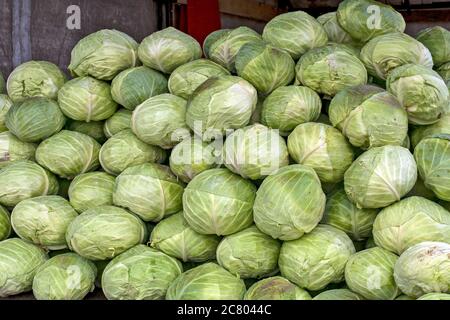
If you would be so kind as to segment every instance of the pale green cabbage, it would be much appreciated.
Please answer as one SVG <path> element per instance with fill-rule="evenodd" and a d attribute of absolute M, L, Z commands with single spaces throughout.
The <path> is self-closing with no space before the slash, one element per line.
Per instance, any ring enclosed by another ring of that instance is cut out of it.
<path fill-rule="evenodd" d="M 87 76 L 83 76 L 69 81 L 58 91 L 58 103 L 63 113 L 69 118 L 75 120 L 88 122 L 93 121 L 99 121 L 107 119 L 113 115 L 117 108 L 117 104 L 112 98 L 110 85 L 106 82 Z"/>
<path fill-rule="evenodd" d="M 138 43 L 132 38 L 121 31 L 104 29 L 90 34 L 79 41 L 72 50 L 70 64 L 68 67 L 69 71 L 75 76 L 86 76 L 88 75 L 101 80 L 111 80 L 121 71 L 135 66 L 139 63 L 137 55 Z"/>
<path fill-rule="evenodd" d="M 281 275 L 302 288 L 310 290 L 319 290 L 324 288 L 331 283 L 340 283 L 344 278 L 344 269 L 347 262 L 351 255 L 355 253 L 355 248 L 351 240 L 343 231 L 328 225 L 319 225 L 314 230 L 307 234 L 296 240 L 284 242 L 281 248 L 279 264 Z"/>
<path fill-rule="evenodd" d="M 127 69 L 119 73 L 113 80 L 111 84 L 111 95 L 114 100 L 128 110 L 133 110 L 144 101 L 154 96 L 168 92 L 167 84 L 167 80 L 165 76 L 159 72 L 150 68 L 143 66 Z"/>
<path fill-rule="evenodd" d="M 394 279 L 394 266 L 399 258 L 396 255 L 386 250 L 379 247 L 375 247 L 358 252 L 350 257 L 345 268 L 345 280 L 349 289 L 369 300 L 393 300 L 401 293 Z"/>
<path fill-rule="evenodd" d="M 0 133 L 0 168 L 3 168 L 16 161 L 21 160 L 29 160 L 33 161 L 35 156 L 36 146 L 35 144 L 21 141 L 9 131 Z"/>
<path fill-rule="evenodd" d="M 357 158 L 346 172 L 344 176 L 344 180 L 345 190 L 349 199 L 361 208 L 380 208 L 385 207 L 399 200 L 409 192 L 415 185 L 417 178 L 417 166 L 413 156 L 408 149 L 398 146 L 393 146 L 389 145 L 387 146 L 373 148 L 365 152 Z"/>
<path fill-rule="evenodd" d="M 112 206 L 100 206 L 86 210 L 74 219 L 70 224 L 66 233 L 66 239 L 69 249 L 90 260 L 96 261 L 101 260 L 111 259 L 132 247 L 145 241 L 147 236 L 147 232 L 145 224 L 136 216 L 124 209 Z"/>
<path fill-rule="evenodd" d="M 281 135 L 286 136 L 298 125 L 307 122 L 316 121 L 320 115 L 322 104 L 319 95 L 313 90 L 307 87 L 301 86 L 293 86 L 278 87 L 263 102 L 261 113 L 261 123 L 273 129 L 279 129 Z"/>
<path fill-rule="evenodd" d="M 373 227 L 373 235 L 375 243 L 379 246 L 396 254 L 400 254 L 410 247 L 424 241 L 438 241 L 450 243 L 450 213 L 438 204 L 434 202 L 421 197 L 414 196 L 406 198 L 383 209 L 376 218 Z"/>
<path fill-rule="evenodd" d="M 216 259 L 216 250 L 221 238 L 215 235 L 206 235 L 198 233 L 191 228 L 183 216 L 182 212 L 170 216 L 162 220 L 153 228 L 149 242 L 152 247 L 157 249 L 184 262 L 202 262 Z"/>
<path fill-rule="evenodd" d="M 284 50 L 290 54 L 294 60 L 298 59 L 306 52 L 311 49 L 325 45 L 328 41 L 327 33 L 320 23 L 307 13 L 302 11 L 296 11 L 278 15 L 268 22 L 264 28 L 262 36 L 265 41 L 280 49 Z"/>
<path fill-rule="evenodd" d="M 309 122 L 298 125 L 289 136 L 287 145 L 290 156 L 298 163 L 313 168 L 323 183 L 336 183 L 344 180 L 344 174 L 353 162 L 354 154 L 352 147 L 340 131 L 326 124 Z"/>
<path fill-rule="evenodd" d="M 353 203 L 348 198 L 343 187 L 339 186 L 328 195 L 323 219 L 322 223 L 330 225 L 344 231 L 352 240 L 359 241 L 369 238 L 372 234 L 372 227 L 378 212 L 376 209 L 367 209 L 359 208 Z"/>
<path fill-rule="evenodd" d="M 7 82 L 7 90 L 9 96 L 13 102 L 22 102 L 29 98 L 36 97 L 42 97 L 52 99 L 57 99 L 58 90 L 62 87 L 66 80 L 66 76 L 62 72 L 55 64 L 45 61 L 29 61 L 20 65 L 13 70 L 9 76 Z"/>
<path fill-rule="evenodd" d="M 158 146 L 165 149 L 169 149 L 173 147 L 186 136 L 189 136 L 189 129 L 186 124 L 186 100 L 168 93 L 152 97 L 141 104 L 133 111 L 131 122 L 131 128 L 133 132 L 138 138 L 147 143 Z"/>
<path fill-rule="evenodd" d="M 99 159 L 102 168 L 107 172 L 114 175 L 118 175 L 127 168 L 132 166 L 150 162 L 163 162 L 166 158 L 166 152 L 159 147 L 147 144 L 141 140 L 129 129 L 124 129 L 111 137 L 104 143 L 100 150 Z"/>
<path fill-rule="evenodd" d="M 389 5 L 373 0 L 345 0 L 339 4 L 337 12 L 337 20 L 340 26 L 355 39 L 364 43 L 377 36 L 393 32 L 404 32 L 406 25 L 402 15 Z"/>
<path fill-rule="evenodd" d="M 206 170 L 195 176 L 187 186 L 183 195 L 183 202 L 184 216 L 190 226 L 196 231 L 202 234 L 206 234 L 229 235 L 249 227 L 253 221 L 252 210 L 255 197 L 256 188 L 252 183 L 233 173 L 226 169 L 221 169 Z"/>
<path fill-rule="evenodd" d="M 380 79 L 385 80 L 393 69 L 406 64 L 418 64 L 429 68 L 433 68 L 433 60 L 430 52 L 423 44 L 404 33 L 395 32 L 378 36 L 369 41 L 362 49 L 360 55 L 361 59 L 366 67 L 369 74 Z"/>
<path fill-rule="evenodd" d="M 246 290 L 245 285 L 243 281 L 215 263 L 206 263 L 187 271 L 182 274 L 172 282 L 167 292 L 166 299 L 169 300 L 242 300 Z"/>
<path fill-rule="evenodd" d="M 261 41 L 261 36 L 255 31 L 245 26 L 242 26 L 234 29 L 222 29 L 213 32 L 207 36 L 203 44 L 203 49 L 206 57 L 222 66 L 231 72 L 236 73 L 235 64 L 235 59 L 237 54 L 241 47 L 247 43 L 254 41 Z"/>
<path fill-rule="evenodd" d="M 102 289 L 107 299 L 112 300 L 159 300 L 164 299 L 169 286 L 183 271 L 181 263 L 175 259 L 161 252 L 143 245 L 137 245 L 113 259 L 105 268 L 101 279 L 102 285 Z"/>
<path fill-rule="evenodd" d="M 6 115 L 5 120 L 6 127 L 16 136 L 21 140 L 25 142 L 38 142 L 49 137 L 58 132 L 64 127 L 66 120 L 58 105 L 55 101 L 45 98 L 32 98 L 20 103 L 15 104 L 11 107 Z"/>
<path fill-rule="evenodd" d="M 223 146 L 222 153 L 222 159 L 225 166 L 233 172 L 240 175 L 244 178 L 255 180 L 264 178 L 280 168 L 289 164 L 289 155 L 285 140 L 280 136 L 276 130 L 268 128 L 260 124 L 255 124 L 235 131 L 228 136 Z"/>
<path fill-rule="evenodd" d="M 411 247 L 402 253 L 395 265 L 394 274 L 395 280 L 401 291 L 411 297 L 416 298 L 420 297 L 428 293 L 450 293 L 450 244 L 443 242 L 432 242 L 428 241 L 419 243 Z"/>
<path fill-rule="evenodd" d="M 284 167 L 267 177 L 262 183 L 257 192 L 254 207 L 254 220 L 258 228 L 263 232 L 277 239 L 284 240 L 294 240 L 300 238 L 305 233 L 311 232 L 317 225 L 322 218 L 325 206 L 326 197 L 322 190 L 320 181 L 314 170 L 309 167 L 297 164 Z"/>
<path fill-rule="evenodd" d="M 0 297 L 7 297 L 31 290 L 33 279 L 39 267 L 49 258 L 43 249 L 30 243 L 24 241 L 18 238 L 12 238 L 0 242 L 0 255 L 3 259 L 0 259 Z"/>
<path fill-rule="evenodd" d="M 446 134 L 438 134 L 424 139 L 417 145 L 414 151 L 414 156 L 417 163 L 419 174 L 424 183 L 425 187 L 433 191 L 438 198 L 446 201 L 450 201 L 450 135 Z"/>
<path fill-rule="evenodd" d="M 225 75 L 230 75 L 229 71 L 220 65 L 212 61 L 205 59 L 198 59 L 180 66 L 174 70 L 170 76 L 168 82 L 169 91 L 173 94 L 185 99 L 188 99 L 201 84 L 210 78 Z"/>
<path fill-rule="evenodd" d="M 266 278 L 256 282 L 248 289 L 244 296 L 244 300 L 311 300 L 310 294 L 305 290 L 300 288 L 286 279 L 280 276 L 276 276 L 272 277 Z"/>
<path fill-rule="evenodd" d="M 143 39 L 138 50 L 139 59 L 147 66 L 165 73 L 170 73 L 180 66 L 193 60 L 199 59 L 202 54 L 202 49 L 198 42 L 192 37 L 172 27 L 169 27 L 153 33 L 149 36 Z"/>
<path fill-rule="evenodd" d="M 70 184 L 68 191 L 68 196 L 70 203 L 76 211 L 80 213 L 94 207 L 106 205 L 112 205 L 112 195 L 115 183 L 115 177 L 105 172 L 88 172 L 90 173 L 79 174 Z"/>
<path fill-rule="evenodd" d="M 36 159 L 38 163 L 55 174 L 63 178 L 71 179 L 80 174 L 94 170 L 100 165 L 99 158 L 100 144 L 90 136 L 74 131 L 62 130 L 62 131 L 43 141 L 36 150 Z"/>
<path fill-rule="evenodd" d="M 345 45 L 339 44 L 328 44 L 328 45 L 310 50 L 301 57 L 296 66 L 296 73 L 297 81 L 302 84 L 309 87 L 317 92 L 331 97 L 335 95 L 341 90 L 351 86 L 366 84 L 368 79 L 367 72 L 363 64 L 350 48 Z"/>
<path fill-rule="evenodd" d="M 24 200 L 18 203 L 14 208 L 11 214 L 11 224 L 16 234 L 22 239 L 48 249 L 55 250 L 63 249 L 67 247 L 65 233 L 69 225 L 78 215 L 77 213 L 67 200 L 57 195 L 50 195 L 48 196 L 42 196 Z"/>
<path fill-rule="evenodd" d="M 332 125 L 340 130 L 348 139 L 353 146 L 365 149 L 387 145 L 402 145 L 407 137 L 408 131 L 408 117 L 406 112 L 395 96 L 374 85 L 362 85 L 344 89 L 337 94 L 332 100 L 329 106 L 329 117 Z"/>
<path fill-rule="evenodd" d="M 23 200 L 39 196 L 50 195 L 57 194 L 59 186 L 56 177 L 48 171 L 34 162 L 27 160 L 19 160 L 0 170 L 0 204 L 9 207 L 13 207 Z"/>
<path fill-rule="evenodd" d="M 258 230 L 257 226 L 252 226 L 238 232 L 224 237 L 217 248 L 217 262 L 231 273 L 236 275 L 243 279 L 248 278 L 263 278 L 278 273 L 278 260 L 281 246 L 280 242 L 265 234 Z"/>
<path fill-rule="evenodd" d="M 271 45 L 266 44 L 262 41 L 253 41 L 242 46 L 238 52 L 235 59 L 235 66 L 238 75 L 252 84 L 257 90 L 260 95 L 268 95 L 277 88 L 283 86 L 290 84 L 293 80 L 295 76 L 295 62 L 287 52 Z"/>
<path fill-rule="evenodd" d="M 64 253 L 51 258 L 39 267 L 33 280 L 32 288 L 34 297 L 38 300 L 81 300 L 89 293 L 93 291 L 95 287 L 94 283 L 97 272 L 96 266 L 90 261 L 74 253 Z"/>
<path fill-rule="evenodd" d="M 184 189 L 183 185 L 170 170 L 168 166 L 151 163 L 146 163 L 127 168 L 116 178 L 116 182 L 113 193 L 113 203 L 118 206 L 126 208 L 133 212 L 145 221 L 151 221 L 156 222 L 171 214 L 179 212 L 182 208 L 182 197 Z"/>

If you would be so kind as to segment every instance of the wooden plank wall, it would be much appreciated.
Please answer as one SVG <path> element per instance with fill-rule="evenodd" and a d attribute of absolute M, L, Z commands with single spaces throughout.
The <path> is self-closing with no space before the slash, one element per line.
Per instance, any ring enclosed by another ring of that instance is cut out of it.
<path fill-rule="evenodd" d="M 129 1 L 115 0 L 0 0 L 0 69 L 6 76 L 18 64 L 29 59 L 40 60 L 46 60 L 56 63 L 65 71 L 69 63 L 71 50 L 78 40 L 90 33 L 103 28 L 113 28 L 127 33 L 138 41 L 156 30 L 156 6 L 154 0 L 135 0 Z M 68 29 L 66 23 L 70 15 L 66 9 L 71 5 L 77 5 L 80 9 L 80 29 Z"/>

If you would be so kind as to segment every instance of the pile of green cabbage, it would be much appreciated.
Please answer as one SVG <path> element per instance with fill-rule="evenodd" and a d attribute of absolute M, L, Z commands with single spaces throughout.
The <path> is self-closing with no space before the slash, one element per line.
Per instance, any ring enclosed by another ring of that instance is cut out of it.
<path fill-rule="evenodd" d="M 69 68 L 72 80 L 52 62 L 30 60 L 14 69 L 5 82 L 0 76 L 0 298 L 31 291 L 36 299 L 83 299 L 97 289 L 108 299 L 343 300 L 450 299 L 450 31 L 438 26 L 425 29 L 414 38 L 404 33 L 405 21 L 392 7 L 370 0 L 344 0 L 336 10 L 316 18 L 302 11 L 284 13 L 270 20 L 261 35 L 247 27 L 218 30 L 208 36 L 202 46 L 194 38 L 172 27 L 151 34 L 140 43 L 117 30 L 100 30 L 80 40 L 73 48 Z"/>

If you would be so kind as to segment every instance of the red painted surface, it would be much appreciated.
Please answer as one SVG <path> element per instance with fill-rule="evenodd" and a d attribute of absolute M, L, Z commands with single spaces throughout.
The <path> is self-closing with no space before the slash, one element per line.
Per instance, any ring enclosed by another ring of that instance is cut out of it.
<path fill-rule="evenodd" d="M 202 44 L 207 35 L 212 32 L 216 30 L 220 29 L 221 26 L 218 0 L 188 0 L 187 9 L 187 32 L 196 39 Z"/>

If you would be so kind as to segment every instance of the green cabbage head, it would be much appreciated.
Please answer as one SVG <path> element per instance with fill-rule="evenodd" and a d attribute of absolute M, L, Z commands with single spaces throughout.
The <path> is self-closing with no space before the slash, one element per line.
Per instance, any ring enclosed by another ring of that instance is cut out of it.
<path fill-rule="evenodd" d="M 236 56 L 235 65 L 238 75 L 251 83 L 257 90 L 260 95 L 267 95 L 277 88 L 291 83 L 295 76 L 295 62 L 287 52 L 276 47 L 265 43 L 262 41 L 253 41 L 242 46 Z"/>
<path fill-rule="evenodd" d="M 425 187 L 433 191 L 438 198 L 446 201 L 450 201 L 450 134 L 438 134 L 424 139 L 417 145 L 414 151 L 414 156 L 418 166 L 419 174 L 424 183 Z"/>
<path fill-rule="evenodd" d="M 5 94 L 0 94 L 0 132 L 8 131 L 8 128 L 6 127 L 5 120 L 6 115 L 9 110 L 12 106 L 13 104 L 12 100 Z"/>
<path fill-rule="evenodd" d="M 351 240 L 343 231 L 328 225 L 319 225 L 311 232 L 296 240 L 284 242 L 281 248 L 279 264 L 281 275 L 302 288 L 310 290 L 319 290 L 324 288 L 331 283 L 340 283 L 344 278 L 344 269 L 348 260 L 355 252 L 355 248 Z"/>
<path fill-rule="evenodd" d="M 11 232 L 11 226 L 10 215 L 7 209 L 6 209 L 2 206 L 0 206 L 0 241 L 2 241 L 6 239 L 10 236 Z"/>
<path fill-rule="evenodd" d="M 311 49 L 325 45 L 328 41 L 327 33 L 320 23 L 306 12 L 300 11 L 296 11 L 278 15 L 268 22 L 264 28 L 262 36 L 264 40 L 272 45 L 289 53 L 294 60 L 298 60 L 304 53 Z"/>
<path fill-rule="evenodd" d="M 111 98 L 111 87 L 107 82 L 101 81 L 89 76 L 83 76 L 69 81 L 58 91 L 58 103 L 63 113 L 69 118 L 75 120 L 88 122 L 93 121 L 99 121 L 107 119 L 113 115 L 117 108 L 117 103 Z"/>
<path fill-rule="evenodd" d="M 138 62 L 137 52 L 138 44 L 133 38 L 122 32 L 115 30 L 104 29 L 90 34 L 79 41 L 72 50 L 70 63 L 68 67 L 73 76 L 91 76 L 100 80 L 111 80 L 121 71 L 136 66 Z"/>
<path fill-rule="evenodd" d="M 99 158 L 100 144 L 90 136 L 74 131 L 62 130 L 61 132 L 43 141 L 36 150 L 36 159 L 38 163 L 55 174 L 64 178 L 71 179 L 80 174 L 94 170 L 100 165 Z"/>
<path fill-rule="evenodd" d="M 113 259 L 105 268 L 101 279 L 102 289 L 105 295 L 108 300 L 159 300 L 164 299 L 169 286 L 183 271 L 181 263 L 177 260 L 159 251 L 141 244 L 130 249 Z"/>
<path fill-rule="evenodd" d="M 262 183 L 257 192 L 254 207 L 254 220 L 257 227 L 263 232 L 277 239 L 284 240 L 294 240 L 300 238 L 305 233 L 311 232 L 317 225 L 322 218 L 325 206 L 326 196 L 322 190 L 320 181 L 313 168 L 298 164 L 284 167 L 267 177 Z M 282 197 L 283 201 L 279 201 Z"/>
<path fill-rule="evenodd" d="M 131 122 L 131 128 L 134 134 L 140 139 L 146 143 L 158 146 L 165 149 L 169 149 L 173 147 L 184 137 L 189 135 L 189 129 L 186 124 L 186 100 L 177 96 L 168 93 L 152 97 L 141 104 L 133 111 Z"/>
<path fill-rule="evenodd" d="M 48 196 L 42 196 L 24 200 L 18 203 L 14 208 L 11 214 L 11 224 L 16 234 L 22 239 L 48 249 L 53 250 L 59 250 L 67 247 L 65 233 L 69 225 L 78 215 L 77 213 L 67 200 L 57 195 L 50 195 Z"/>
<path fill-rule="evenodd" d="M 289 158 L 288 151 L 285 140 L 279 135 L 277 131 L 260 124 L 255 124 L 235 131 L 228 136 L 223 146 L 222 155 L 223 162 L 228 169 L 244 178 L 248 178 L 254 180 L 260 179 L 289 164 Z"/>
<path fill-rule="evenodd" d="M 396 68 L 405 64 L 418 64 L 429 68 L 433 68 L 433 60 L 430 52 L 423 44 L 406 34 L 397 32 L 377 36 L 370 41 L 362 48 L 360 56 L 362 61 L 366 67 L 369 74 L 379 79 L 386 80 L 391 71 Z"/>
<path fill-rule="evenodd" d="M 328 44 L 328 45 L 310 50 L 301 57 L 296 66 L 296 73 L 297 81 L 304 85 L 309 87 L 319 93 L 332 97 L 341 90 L 347 87 L 366 84 L 368 79 L 367 72 L 363 64 L 355 54 L 353 50 L 345 45 L 339 44 Z"/>
<path fill-rule="evenodd" d="M 420 125 L 425 125 L 437 122 L 446 109 L 449 104 L 450 93 L 445 83 L 438 73 L 427 67 L 420 65 L 408 64 L 399 67 L 393 70 L 388 77 L 386 83 L 388 91 L 395 95 L 406 110 L 411 124 Z"/>
<path fill-rule="evenodd" d="M 198 232 L 204 234 L 229 235 L 249 227 L 252 223 L 253 219 L 252 212 L 255 196 L 256 188 L 252 183 L 233 173 L 227 169 L 221 168 L 207 170 L 195 176 L 187 186 L 183 196 L 183 202 L 184 216 L 191 227 Z"/>
<path fill-rule="evenodd" d="M 13 207 L 23 200 L 40 196 L 57 194 L 59 186 L 56 178 L 53 174 L 34 162 L 27 160 L 20 160 L 12 163 L 8 166 L 0 170 L 0 204 L 9 207 Z"/>
<path fill-rule="evenodd" d="M 96 261 L 101 260 L 111 259 L 123 252 L 136 245 L 144 242 L 147 238 L 147 232 L 145 224 L 136 216 L 124 209 L 112 206 L 100 206 L 86 210 L 74 219 L 70 224 L 66 233 L 66 239 L 69 249 L 90 260 Z"/>
<path fill-rule="evenodd" d="M 166 159 L 166 151 L 156 146 L 147 144 L 141 140 L 129 129 L 124 129 L 111 137 L 104 143 L 100 150 L 99 157 L 100 164 L 105 171 L 113 175 L 118 175 L 127 168 L 132 166 L 150 162 L 160 163 Z"/>
<path fill-rule="evenodd" d="M 446 210 L 441 206 L 434 202 L 421 197 L 414 196 L 406 198 L 383 209 L 376 218 L 373 227 L 373 236 L 376 244 L 381 247 L 399 255 L 410 247 L 421 242 L 428 241 L 438 241 L 450 243 L 450 212 Z"/>
<path fill-rule="evenodd" d="M 126 169 L 117 177 L 113 193 L 113 203 L 117 206 L 123 207 L 128 209 L 136 214 L 145 221 L 151 221 L 156 222 L 171 214 L 179 212 L 182 208 L 182 198 L 184 186 L 170 170 L 168 166 L 151 163 L 145 163 L 139 165 L 133 166 Z"/>
<path fill-rule="evenodd" d="M 165 76 L 159 72 L 150 68 L 143 66 L 139 66 L 122 71 L 114 78 L 111 84 L 111 95 L 114 100 L 125 108 L 132 111 L 139 105 L 146 100 L 154 96 L 168 92 L 167 84 L 167 80 Z"/>
<path fill-rule="evenodd" d="M 86 295 L 94 290 L 95 286 L 94 284 L 97 273 L 97 269 L 94 263 L 74 253 L 64 253 L 51 258 L 39 267 L 33 280 L 32 288 L 34 297 L 38 300 L 82 300 Z"/>
<path fill-rule="evenodd" d="M 138 51 L 139 58 L 144 65 L 162 72 L 168 74 L 175 70 L 178 67 L 193 60 L 199 59 L 202 55 L 202 50 L 200 44 L 192 37 L 172 27 L 168 27 L 160 31 L 155 32 L 141 41 Z"/>
<path fill-rule="evenodd" d="M 3 168 L 12 163 L 19 160 L 29 160 L 34 161 L 36 148 L 36 145 L 32 143 L 24 142 L 20 140 L 10 132 L 8 131 L 0 133 L 0 168 Z"/>
<path fill-rule="evenodd" d="M 337 20 L 340 26 L 352 37 L 360 42 L 364 43 L 377 36 L 393 32 L 404 32 L 406 25 L 402 15 L 389 5 L 373 0 L 345 0 L 339 4 L 337 12 Z"/>
<path fill-rule="evenodd" d="M 360 208 L 380 208 L 385 207 L 399 200 L 409 192 L 415 185 L 417 178 L 417 166 L 413 156 L 408 149 L 398 146 L 387 145 L 387 146 L 373 148 L 365 152 L 357 158 L 346 172 L 344 176 L 344 180 L 345 190 L 349 199 L 353 202 Z"/>
<path fill-rule="evenodd" d="M 416 244 L 402 253 L 395 265 L 394 274 L 395 280 L 402 292 L 413 298 L 417 298 L 429 293 L 450 293 L 450 244 L 443 242 L 435 242 L 427 241 Z"/>
<path fill-rule="evenodd" d="M 14 103 L 21 102 L 33 97 L 42 97 L 56 100 L 58 91 L 66 81 L 66 77 L 59 68 L 55 64 L 45 61 L 29 61 L 20 65 L 13 70 L 9 76 L 7 82 L 7 91 L 9 96 Z"/>
<path fill-rule="evenodd" d="M 450 31 L 440 26 L 434 26 L 422 30 L 417 34 L 416 39 L 425 45 L 430 51 L 432 55 L 433 61 L 435 66 L 440 66 L 450 61 L 450 49 L 449 51 L 450 43 Z"/>
<path fill-rule="evenodd" d="M 261 123 L 271 128 L 279 130 L 281 136 L 287 136 L 290 132 L 294 130 L 296 126 L 303 123 L 316 121 L 320 116 L 322 105 L 319 95 L 313 90 L 308 87 L 293 85 L 276 88 L 265 100 L 262 105 L 261 116 Z"/>
<path fill-rule="evenodd" d="M 252 114 L 256 107 L 257 99 L 257 91 L 250 83 L 240 77 L 232 76 L 211 77 L 196 89 L 190 98 L 187 105 L 186 122 L 191 129 L 204 140 L 210 140 L 216 137 L 224 135 L 227 129 L 237 129 L 243 127 L 249 123 Z"/>
<path fill-rule="evenodd" d="M 104 125 L 103 130 L 106 137 L 109 138 L 121 131 L 126 129 L 130 129 L 131 127 L 131 120 L 132 114 L 131 110 L 123 109 L 124 108 L 120 109 L 104 122 Z"/>
<path fill-rule="evenodd" d="M 343 187 L 339 186 L 328 195 L 323 219 L 322 223 L 330 225 L 344 231 L 353 241 L 361 241 L 372 236 L 372 227 L 378 212 L 376 209 L 370 209 L 358 208 L 348 197 Z"/>
<path fill-rule="evenodd" d="M 115 183 L 115 177 L 105 172 L 90 172 L 88 173 L 80 174 L 71 181 L 68 191 L 68 197 L 73 208 L 80 213 L 94 207 L 106 205 L 112 205 L 112 195 Z"/>
<path fill-rule="evenodd" d="M 386 250 L 379 247 L 373 247 L 373 248 L 362 250 L 351 256 L 346 265 L 345 270 L 345 280 L 349 289 L 369 300 L 393 300 L 401 293 L 394 279 L 394 266 L 398 260 L 398 256 Z"/>
<path fill-rule="evenodd" d="M 233 234 L 228 235 L 222 239 L 217 249 L 217 260 L 219 264 L 233 274 L 238 276 L 243 279 L 248 278 L 261 278 L 278 273 L 278 261 L 281 245 L 279 241 L 263 233 L 255 226 L 252 226 Z"/>
<path fill-rule="evenodd" d="M 215 263 L 210 263 L 200 265 L 185 272 L 173 281 L 167 292 L 166 299 L 169 300 L 242 300 L 246 290 L 245 285 L 243 281 Z"/>
<path fill-rule="evenodd" d="M 235 63 L 236 56 L 241 47 L 247 43 L 254 41 L 260 41 L 262 38 L 257 32 L 245 26 L 243 26 L 233 29 L 223 29 L 212 32 L 206 38 L 203 44 L 203 49 L 207 58 L 224 67 L 229 71 L 234 73 L 236 72 Z"/>
<path fill-rule="evenodd" d="M 190 182 L 195 176 L 204 171 L 216 167 L 218 160 L 216 154 L 215 146 L 202 141 L 199 137 L 192 137 L 186 138 L 172 149 L 169 160 L 171 170 L 179 179 L 186 183 Z"/>
<path fill-rule="evenodd" d="M 362 85 L 343 89 L 332 99 L 329 108 L 329 118 L 333 126 L 339 129 L 349 140 L 352 145 L 359 148 L 366 149 L 388 145 L 402 145 L 407 136 L 408 130 L 408 117 L 406 112 L 395 96 L 374 85 Z"/>
<path fill-rule="evenodd" d="M 349 168 L 353 161 L 354 157 L 354 153 L 352 147 L 340 131 L 329 125 L 320 123 L 309 122 L 298 125 L 289 136 L 287 145 L 290 156 L 298 163 L 313 168 L 323 183 L 336 183 L 343 180 L 345 171 Z"/>
<path fill-rule="evenodd" d="M 150 239 L 150 243 L 151 247 L 155 248 L 169 255 L 179 259 L 185 262 L 202 262 L 216 259 L 216 250 L 221 238 L 215 235 L 206 235 L 198 233 L 191 228 L 184 217 L 182 212 L 179 212 L 164 219 L 157 224 L 152 231 Z"/>
<path fill-rule="evenodd" d="M 0 297 L 7 297 L 31 290 L 33 279 L 38 269 L 48 258 L 46 252 L 41 248 L 33 244 L 24 241 L 18 238 L 12 238 L 0 242 L 0 255 L 2 258 L 0 264 Z"/>
<path fill-rule="evenodd" d="M 58 132 L 64 127 L 66 120 L 57 103 L 53 100 L 45 98 L 32 98 L 20 103 L 17 103 L 12 106 L 7 113 L 5 119 L 5 123 L 10 132 L 24 142 L 38 142 L 51 136 Z"/>
<path fill-rule="evenodd" d="M 311 300 L 310 294 L 305 290 L 300 288 L 285 278 L 278 276 L 266 278 L 256 282 L 248 289 L 244 296 L 244 300 Z"/>
<path fill-rule="evenodd" d="M 188 99 L 201 84 L 210 78 L 225 75 L 230 75 L 229 71 L 220 65 L 212 61 L 205 59 L 198 59 L 182 65 L 173 71 L 168 81 L 169 92 L 184 99 Z"/>

